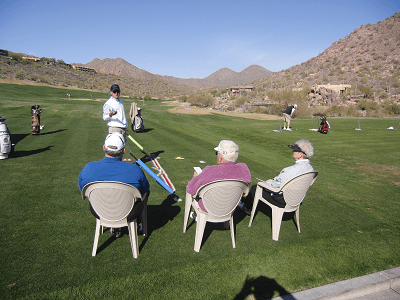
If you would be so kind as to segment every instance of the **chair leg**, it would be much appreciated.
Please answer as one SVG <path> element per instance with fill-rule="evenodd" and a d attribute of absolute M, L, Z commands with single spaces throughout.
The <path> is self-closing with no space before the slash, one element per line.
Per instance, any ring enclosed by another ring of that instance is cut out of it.
<path fill-rule="evenodd" d="M 235 239 L 234 223 L 233 218 L 233 214 L 232 214 L 229 222 L 230 226 L 231 237 L 232 241 L 233 248 L 236 248 Z"/>
<path fill-rule="evenodd" d="M 298 231 L 299 233 L 301 232 L 300 227 L 300 214 L 299 210 L 300 212 L 300 207 L 298 207 L 296 211 L 296 219 Z"/>
<path fill-rule="evenodd" d="M 207 218 L 205 214 L 199 213 L 198 212 L 197 217 L 196 232 L 195 239 L 194 250 L 197 252 L 201 251 L 200 250 L 201 245 L 203 237 L 205 226 L 207 222 Z"/>
<path fill-rule="evenodd" d="M 271 207 L 272 211 L 272 239 L 278 242 L 280 230 L 281 226 L 284 209 L 282 209 L 278 207 L 272 205 Z"/>
<path fill-rule="evenodd" d="M 138 246 L 137 225 L 137 220 L 133 220 L 135 221 L 129 223 L 128 225 L 129 235 L 132 253 L 134 258 L 136 259 L 138 256 L 138 251 L 139 253 Z"/>
<path fill-rule="evenodd" d="M 142 226 L 143 236 L 148 236 L 148 232 L 147 211 L 147 199 L 144 199 L 143 203 L 144 205 L 143 210 L 141 214 L 141 218 Z"/>
<path fill-rule="evenodd" d="M 187 224 L 191 207 L 192 201 L 192 195 L 187 192 L 186 191 L 185 205 L 184 222 L 183 229 L 183 233 L 185 233 L 187 228 Z"/>
<path fill-rule="evenodd" d="M 259 199 L 258 197 L 255 197 L 253 203 L 253 204 L 250 220 L 248 227 L 251 227 L 252 223 L 255 213 L 258 203 Z"/>
<path fill-rule="evenodd" d="M 99 237 L 100 227 L 101 227 L 100 222 L 100 220 L 96 218 L 96 222 L 95 231 L 94 239 L 92 251 L 92 255 L 93 257 L 96 256 L 97 249 Z"/>

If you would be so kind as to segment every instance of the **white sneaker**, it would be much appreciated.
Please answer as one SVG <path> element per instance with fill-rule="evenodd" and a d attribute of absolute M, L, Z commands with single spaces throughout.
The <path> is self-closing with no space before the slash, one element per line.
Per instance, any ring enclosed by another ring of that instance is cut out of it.
<path fill-rule="evenodd" d="M 181 199 L 180 198 L 176 196 L 175 198 L 174 196 L 173 200 L 176 202 L 180 202 L 183 200 Z"/>
<path fill-rule="evenodd" d="M 290 128 L 288 128 L 285 130 L 292 131 L 292 129 Z"/>
<path fill-rule="evenodd" d="M 191 218 L 195 220 L 196 222 L 197 220 L 197 214 L 195 212 L 191 212 L 189 216 Z"/>
<path fill-rule="evenodd" d="M 286 130 L 286 127 L 284 127 L 283 130 Z"/>

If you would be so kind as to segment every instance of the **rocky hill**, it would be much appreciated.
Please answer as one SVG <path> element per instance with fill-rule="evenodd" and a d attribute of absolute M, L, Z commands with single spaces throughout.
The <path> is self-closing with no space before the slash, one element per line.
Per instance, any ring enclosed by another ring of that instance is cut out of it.
<path fill-rule="evenodd" d="M 353 90 L 362 87 L 370 89 L 378 96 L 386 97 L 390 94 L 400 94 L 400 13 L 397 13 L 387 19 L 376 24 L 367 24 L 356 29 L 346 37 L 335 42 L 321 54 L 307 61 L 283 71 L 275 73 L 265 79 L 261 79 L 252 83 L 264 92 L 276 88 L 300 88 L 309 89 L 314 85 L 324 85 L 351 84 Z"/>
<path fill-rule="evenodd" d="M 233 71 L 227 68 L 223 68 L 203 79 L 198 79 L 194 78 L 186 79 L 178 78 L 170 76 L 164 76 L 150 73 L 144 70 L 138 68 L 121 58 L 113 59 L 108 58 L 101 60 L 97 58 L 83 66 L 93 68 L 99 73 L 112 74 L 119 76 L 136 78 L 145 80 L 152 79 L 164 80 L 174 84 L 182 85 L 199 88 L 200 87 L 226 87 L 232 85 L 236 85 L 250 82 L 254 80 L 267 77 L 272 74 L 272 72 L 258 65 L 252 65 L 240 72 Z"/>
<path fill-rule="evenodd" d="M 121 77 L 129 77 L 136 78 L 144 80 L 149 79 L 154 79 L 158 77 L 144 70 L 138 68 L 132 65 L 123 59 L 119 58 L 114 59 L 106 58 L 102 60 L 96 58 L 88 63 L 83 65 L 86 67 L 95 69 L 99 73 L 112 74 Z"/>

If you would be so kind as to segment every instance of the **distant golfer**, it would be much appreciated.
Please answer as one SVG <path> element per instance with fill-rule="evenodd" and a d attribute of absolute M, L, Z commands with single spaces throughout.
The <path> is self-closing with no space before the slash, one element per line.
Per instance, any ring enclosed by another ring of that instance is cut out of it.
<path fill-rule="evenodd" d="M 294 106 L 288 106 L 284 112 L 283 113 L 284 122 L 284 126 L 283 130 L 287 130 L 291 131 L 290 124 L 292 117 L 292 116 L 294 112 L 296 108 L 297 110 L 297 104 L 294 104 Z M 286 126 L 287 123 L 287 128 Z"/>
<path fill-rule="evenodd" d="M 113 84 L 110 89 L 111 97 L 104 103 L 103 108 L 103 120 L 108 121 L 107 124 L 109 128 L 107 133 L 117 132 L 122 134 L 125 138 L 128 125 L 127 119 L 125 113 L 124 104 L 119 98 L 121 92 L 119 85 Z"/>

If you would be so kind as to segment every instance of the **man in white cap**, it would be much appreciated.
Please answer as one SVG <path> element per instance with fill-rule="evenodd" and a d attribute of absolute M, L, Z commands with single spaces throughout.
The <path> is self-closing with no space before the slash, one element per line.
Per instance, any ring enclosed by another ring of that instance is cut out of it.
<path fill-rule="evenodd" d="M 283 113 L 284 124 L 284 128 L 282 129 L 291 131 L 292 129 L 290 127 L 291 120 L 294 112 L 297 108 L 297 104 L 294 104 L 294 106 L 288 106 Z M 287 123 L 287 127 L 286 125 Z"/>
<path fill-rule="evenodd" d="M 231 140 L 222 140 L 217 147 L 215 147 L 217 158 L 217 165 L 207 166 L 204 168 L 200 174 L 194 173 L 193 178 L 188 182 L 187 191 L 189 194 L 194 195 L 200 186 L 216 180 L 233 179 L 243 180 L 249 183 L 251 182 L 251 175 L 246 163 L 237 163 L 239 152 L 239 146 Z M 200 198 L 199 205 L 202 210 L 206 212 L 206 210 Z"/>
<path fill-rule="evenodd" d="M 119 99 L 120 93 L 121 93 L 119 85 L 113 84 L 110 89 L 111 97 L 104 103 L 103 108 L 103 120 L 106 121 L 109 128 L 108 131 L 109 133 L 114 132 L 118 132 L 125 136 L 127 130 L 128 124 L 126 116 L 124 107 L 124 103 Z"/>
<path fill-rule="evenodd" d="M 82 169 L 79 175 L 78 182 L 80 192 L 86 184 L 96 181 L 117 181 L 129 184 L 137 188 L 142 195 L 150 191 L 149 183 L 142 169 L 137 164 L 133 163 L 123 162 L 122 159 L 125 152 L 125 139 L 122 134 L 114 132 L 107 135 L 104 142 L 103 148 L 105 155 L 102 160 L 90 162 Z M 116 236 L 118 237 L 122 234 L 117 229 Z M 132 214 L 134 210 L 138 210 L 138 206 L 135 204 Z M 91 208 L 92 213 L 96 216 L 93 209 Z"/>

